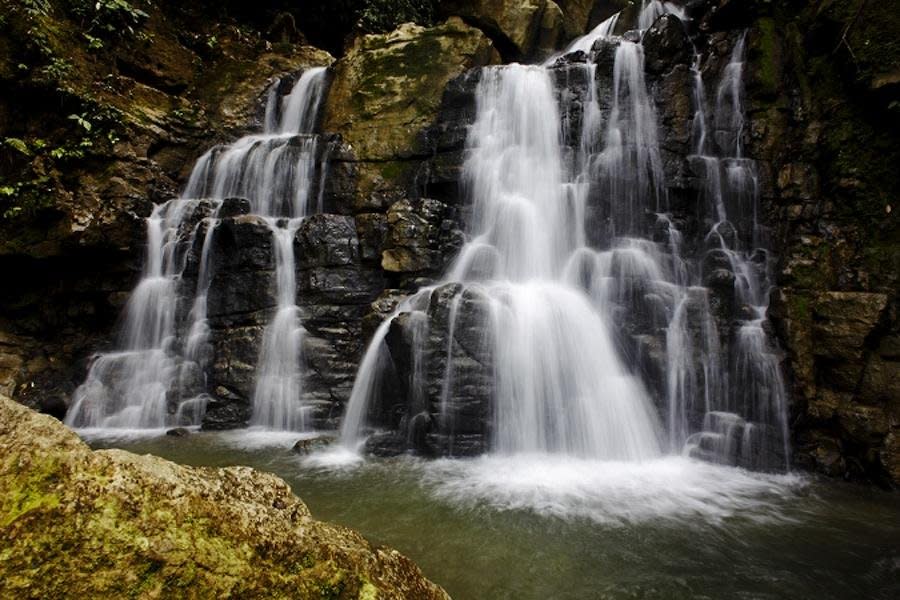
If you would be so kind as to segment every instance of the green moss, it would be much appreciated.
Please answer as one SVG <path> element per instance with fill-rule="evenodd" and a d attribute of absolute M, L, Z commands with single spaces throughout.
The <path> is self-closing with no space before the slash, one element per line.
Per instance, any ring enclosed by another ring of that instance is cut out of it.
<path fill-rule="evenodd" d="M 47 510 L 57 507 L 60 503 L 60 498 L 53 488 L 58 478 L 59 463 L 55 460 L 49 459 L 28 466 L 27 470 L 23 470 L 21 476 L 4 481 L 3 485 L 7 488 L 7 492 L 0 496 L 0 527 L 8 526 L 21 517 L 34 511 Z"/>
<path fill-rule="evenodd" d="M 776 96 L 780 90 L 783 71 L 783 63 L 780 39 L 774 19 L 768 18 L 762 18 L 756 24 L 754 50 L 758 56 L 754 61 L 754 75 L 761 92 L 772 97 Z"/>
<path fill-rule="evenodd" d="M 381 176 L 385 181 L 392 182 L 398 182 L 404 174 L 408 165 L 401 162 L 392 161 L 390 162 L 382 163 L 379 170 Z"/>
<path fill-rule="evenodd" d="M 378 590 L 372 583 L 368 581 L 364 581 L 363 585 L 358 595 L 358 600 L 378 600 Z"/>
<path fill-rule="evenodd" d="M 812 319 L 812 308 L 810 302 L 810 297 L 806 295 L 798 293 L 792 293 L 789 297 L 790 318 L 795 320 L 808 321 Z"/>

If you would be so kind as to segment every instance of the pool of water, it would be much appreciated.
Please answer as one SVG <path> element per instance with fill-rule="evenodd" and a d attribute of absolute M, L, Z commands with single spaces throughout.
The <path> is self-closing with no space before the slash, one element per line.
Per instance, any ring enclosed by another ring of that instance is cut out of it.
<path fill-rule="evenodd" d="M 636 464 L 551 459 L 545 456 L 489 457 L 467 460 L 361 459 L 334 449 L 303 457 L 290 450 L 299 434 L 245 433 L 197 433 L 180 438 L 159 435 L 85 436 L 95 448 L 117 447 L 140 453 L 152 453 L 183 464 L 203 466 L 247 465 L 283 476 L 318 518 L 355 528 L 375 543 L 391 545 L 416 561 L 429 578 L 445 587 L 456 600 L 674 598 L 900 598 L 900 502 L 894 494 L 805 475 L 763 475 L 676 457 Z"/>

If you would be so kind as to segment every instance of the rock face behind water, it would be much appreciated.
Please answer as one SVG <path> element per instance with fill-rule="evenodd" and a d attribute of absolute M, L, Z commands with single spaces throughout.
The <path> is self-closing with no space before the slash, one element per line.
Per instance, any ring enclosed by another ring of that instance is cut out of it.
<path fill-rule="evenodd" d="M 373 546 L 352 530 L 312 520 L 309 511 L 282 479 L 244 467 L 217 469 L 184 467 L 153 456 L 139 456 L 123 451 L 93 451 L 60 423 L 0 396 L 0 535 L 4 541 L 0 554 L 0 598 L 113 598 L 190 597 L 391 599 L 448 599 L 444 590 L 428 581 L 411 561 L 391 549 Z"/>
<path fill-rule="evenodd" d="M 542 50 L 552 50 L 563 33 L 564 19 L 563 13 L 558 4 L 550 0 L 452 0 L 442 3 L 442 8 L 447 14 L 458 15 L 484 31 L 492 38 L 505 58 L 515 60 L 531 57 Z"/>
<path fill-rule="evenodd" d="M 331 195 L 336 212 L 382 210 L 391 202 L 403 198 L 409 181 L 416 176 L 409 159 L 430 156 L 431 150 L 423 145 L 421 132 L 436 120 L 445 88 L 449 81 L 471 68 L 496 62 L 498 58 L 490 39 L 480 31 L 463 23 L 459 18 L 452 18 L 440 25 L 428 29 L 408 22 L 390 34 L 361 36 L 334 66 L 334 78 L 325 107 L 324 130 L 339 134 L 344 145 L 337 162 L 352 165 L 351 169 L 332 168 L 329 185 L 340 191 Z"/>

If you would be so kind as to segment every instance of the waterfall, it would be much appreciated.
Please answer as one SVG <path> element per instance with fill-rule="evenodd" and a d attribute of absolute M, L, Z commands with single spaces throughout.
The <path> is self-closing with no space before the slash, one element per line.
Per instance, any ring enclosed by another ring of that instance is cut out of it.
<path fill-rule="evenodd" d="M 611 201 L 611 235 L 640 231 L 645 213 L 649 211 L 659 213 L 665 202 L 664 178 L 657 136 L 656 116 L 647 91 L 643 68 L 644 62 L 643 47 L 636 43 L 621 41 L 616 51 L 613 81 L 613 104 L 607 128 L 605 147 L 598 159 L 606 195 Z"/>
<path fill-rule="evenodd" d="M 717 375 L 721 381 L 727 377 L 729 384 L 707 408 L 702 430 L 686 439 L 686 452 L 719 462 L 737 463 L 755 467 L 771 468 L 790 464 L 787 394 L 775 346 L 765 330 L 773 262 L 765 246 L 767 235 L 758 220 L 758 188 L 755 162 L 744 157 L 743 141 L 745 130 L 743 73 L 746 37 L 746 31 L 737 39 L 716 91 L 712 143 L 708 140 L 704 87 L 699 68 L 695 66 L 695 158 L 703 163 L 706 176 L 706 194 L 711 202 L 715 221 L 706 237 L 710 256 L 723 258 L 734 275 L 734 301 L 745 314 L 738 319 L 733 336 L 729 372 Z M 712 144 L 716 155 L 707 154 Z"/>
<path fill-rule="evenodd" d="M 597 40 L 609 38 L 613 33 L 618 23 L 621 13 L 616 13 L 599 24 L 587 34 L 574 40 L 562 53 L 551 57 L 545 64 L 552 64 L 559 56 L 578 51 L 589 53 Z"/>
<path fill-rule="evenodd" d="M 147 221 L 147 248 L 142 277 L 126 305 L 122 330 L 119 336 L 120 350 L 95 356 L 85 382 L 75 390 L 72 406 L 66 415 L 66 424 L 75 427 L 135 429 L 140 428 L 160 428 L 169 424 L 168 410 L 169 396 L 176 395 L 182 399 L 178 389 L 183 380 L 179 375 L 182 360 L 177 354 L 176 324 L 175 319 L 179 298 L 179 279 L 185 265 L 187 250 L 191 247 L 198 228 L 190 219 L 214 213 L 218 204 L 207 201 L 178 199 L 156 206 Z"/>
<path fill-rule="evenodd" d="M 659 17 L 665 14 L 673 14 L 682 20 L 686 20 L 686 15 L 683 8 L 672 2 L 668 2 L 657 0 L 642 0 L 642 7 L 638 17 L 638 29 L 644 31 L 653 25 Z"/>
<path fill-rule="evenodd" d="M 657 129 L 656 104 L 645 79 L 643 44 L 613 36 L 620 15 L 615 15 L 563 51 L 588 53 L 567 65 L 558 54 L 539 66 L 484 67 L 476 91 L 476 118 L 469 131 L 462 186 L 471 206 L 466 243 L 439 283 L 423 288 L 402 302 L 376 332 L 360 366 L 340 434 L 344 447 L 357 450 L 366 436 L 369 413 L 380 404 L 384 379 L 394 358 L 389 332 L 409 329 L 407 314 L 426 323 L 439 295 L 458 285 L 447 311 L 446 349 L 437 352 L 425 343 L 410 342 L 417 361 L 441 360 L 431 405 L 407 398 L 408 417 L 399 423 L 408 438 L 423 421 L 422 412 L 436 414 L 437 432 L 452 453 L 457 420 L 453 398 L 467 387 L 452 360 L 464 308 L 463 294 L 478 299 L 486 311 L 479 333 L 490 350 L 489 449 L 498 454 L 552 454 L 593 459 L 639 461 L 662 455 L 663 451 L 756 468 L 783 468 L 787 463 L 786 397 L 776 352 L 764 326 L 772 259 L 764 249 L 765 230 L 758 222 L 755 164 L 744 156 L 743 57 L 746 43 L 741 35 L 721 76 L 713 112 L 707 105 L 699 53 L 694 63 L 694 163 L 703 167 L 704 182 L 697 191 L 712 227 L 698 249 L 683 242 L 679 216 L 671 214 Z M 675 3 L 643 1 L 637 29 L 647 29 L 664 13 L 686 18 Z M 599 89 L 595 51 L 615 45 L 610 89 Z M 584 93 L 556 92 L 552 72 L 567 68 L 565 81 L 587 81 Z"/>
<path fill-rule="evenodd" d="M 278 302 L 276 312 L 265 331 L 257 365 L 257 379 L 253 397 L 252 425 L 278 430 L 303 430 L 306 426 L 303 408 L 300 402 L 301 384 L 301 344 L 305 331 L 300 324 L 299 309 L 295 303 L 296 290 L 293 247 L 294 237 L 302 219 L 292 219 L 284 223 L 271 218 L 266 220 L 272 232 L 276 264 L 277 294 Z"/>
<path fill-rule="evenodd" d="M 643 385 L 624 367 L 608 325 L 611 316 L 595 305 L 584 291 L 564 277 L 567 264 L 590 250 L 570 234 L 585 227 L 582 222 L 573 227 L 567 205 L 566 167 L 562 154 L 559 110 L 548 70 L 544 67 L 512 65 L 485 69 L 477 90 L 477 115 L 469 136 L 469 156 L 464 165 L 464 179 L 474 208 L 469 240 L 448 272 L 444 282 L 459 282 L 487 298 L 491 313 L 485 324 L 494 360 L 494 389 L 493 448 L 499 453 L 554 453 L 600 459 L 641 460 L 660 455 L 658 424 Z M 360 369 L 342 432 L 345 445 L 355 446 L 371 396 L 377 394 L 378 369 L 383 368 L 387 322 L 378 331 Z M 426 288 L 399 306 L 397 314 L 417 310 L 434 288 Z M 454 388 L 448 374 L 445 390 Z"/>
<path fill-rule="evenodd" d="M 321 145 L 315 131 L 327 85 L 326 68 L 309 68 L 299 77 L 286 98 L 279 97 L 280 80 L 268 90 L 263 133 L 245 136 L 228 146 L 215 146 L 197 160 L 181 197 L 155 207 L 147 222 L 147 252 L 142 276 L 127 305 L 119 345 L 121 350 L 96 356 L 84 384 L 77 389 L 65 422 L 72 427 L 141 429 L 196 424 L 201 422 L 207 399 L 205 373 L 211 358 L 207 317 L 207 299 L 212 271 L 210 252 L 219 220 L 216 215 L 224 199 L 238 197 L 248 199 L 251 213 L 259 216 L 272 232 L 278 307 L 265 331 L 259 357 L 257 382 L 253 400 L 253 424 L 274 429 L 302 429 L 305 425 L 300 399 L 302 326 L 295 298 L 293 239 L 303 217 L 321 209 L 322 168 L 319 161 Z M 188 254 L 201 230 L 202 236 L 196 289 L 184 290 L 182 282 Z M 181 301 L 189 301 L 185 336 L 180 334 L 176 319 Z"/>

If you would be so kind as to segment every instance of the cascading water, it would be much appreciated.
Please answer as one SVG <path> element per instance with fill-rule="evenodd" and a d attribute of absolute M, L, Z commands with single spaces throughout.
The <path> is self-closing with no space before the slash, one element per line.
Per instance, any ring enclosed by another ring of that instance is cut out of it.
<path fill-rule="evenodd" d="M 66 423 L 72 427 L 131 429 L 165 427 L 170 421 L 168 414 L 169 396 L 179 393 L 179 370 L 190 370 L 177 354 L 176 324 L 175 319 L 179 299 L 178 288 L 180 275 L 184 268 L 186 250 L 191 246 L 198 227 L 188 219 L 195 215 L 209 214 L 215 211 L 216 205 L 206 201 L 177 199 L 157 206 L 147 221 L 148 243 L 143 276 L 131 296 L 125 309 L 124 326 L 120 335 L 120 351 L 100 355 L 95 358 L 85 382 L 75 392 L 72 405 L 66 417 Z M 192 399 L 194 405 L 203 400 Z"/>
<path fill-rule="evenodd" d="M 214 147 L 197 161 L 181 198 L 157 206 L 148 220 L 148 249 L 143 275 L 128 304 L 120 343 L 122 351 L 99 355 L 92 364 L 86 382 L 79 387 L 65 421 L 72 427 L 141 429 L 200 423 L 206 402 L 204 371 L 210 360 L 207 298 L 211 273 L 210 248 L 218 221 L 216 214 L 224 199 L 239 197 L 248 199 L 251 213 L 259 216 L 272 232 L 277 304 L 274 316 L 265 331 L 258 364 L 252 423 L 266 428 L 292 430 L 305 427 L 300 401 L 302 328 L 295 295 L 293 239 L 303 217 L 321 210 L 321 185 L 320 142 L 315 132 L 327 82 L 325 68 L 310 68 L 301 75 L 285 99 L 278 94 L 279 81 L 269 90 L 263 134 L 246 136 L 225 147 Z M 204 231 L 195 290 L 181 290 L 187 255 L 200 231 Z M 193 294 L 184 335 L 179 335 L 177 318 L 179 302 Z"/>
<path fill-rule="evenodd" d="M 684 9 L 673 2 L 669 2 L 658 0 L 642 0 L 642 7 L 638 19 L 638 29 L 644 31 L 653 25 L 659 17 L 665 14 L 672 14 L 683 20 L 687 19 Z"/>
<path fill-rule="evenodd" d="M 278 303 L 275 315 L 265 330 L 257 367 L 257 377 L 253 400 L 252 425 L 278 430 L 301 430 L 305 428 L 303 408 L 300 402 L 301 384 L 301 343 L 305 332 L 300 323 L 299 310 L 295 303 L 296 286 L 295 281 L 293 244 L 295 234 L 302 219 L 293 219 L 281 224 L 274 220 L 266 219 L 272 232 L 276 261 L 277 293 Z"/>
<path fill-rule="evenodd" d="M 698 72 L 695 81 L 695 100 L 698 108 L 694 128 L 696 154 L 693 159 L 701 162 L 707 175 L 706 193 L 715 221 L 706 239 L 710 248 L 708 255 L 725 260 L 734 276 L 734 300 L 744 313 L 738 321 L 733 335 L 730 371 L 720 376 L 729 376 L 729 384 L 704 419 L 703 430 L 687 440 L 688 452 L 716 460 L 773 468 L 771 454 L 780 455 L 781 464 L 790 464 L 790 445 L 787 417 L 787 396 L 776 353 L 765 329 L 773 259 L 765 248 L 766 238 L 765 229 L 758 221 L 758 189 L 755 163 L 744 156 L 743 144 L 744 130 L 743 77 L 746 36 L 746 32 L 738 38 L 717 90 L 712 145 L 707 130 L 703 81 Z M 710 144 L 718 150 L 718 156 L 708 154 Z M 738 232 L 750 232 L 743 236 Z"/>
<path fill-rule="evenodd" d="M 742 155 L 743 114 L 741 61 L 745 47 L 741 38 L 722 77 L 716 104 L 713 136 L 707 134 L 707 110 L 698 58 L 695 127 L 696 160 L 707 163 L 705 196 L 709 197 L 712 225 L 706 252 L 728 258 L 724 266 L 733 276 L 734 321 L 725 324 L 713 314 L 713 290 L 705 285 L 709 256 L 686 256 L 682 236 L 669 208 L 654 105 L 645 80 L 642 44 L 612 37 L 620 15 L 616 15 L 565 50 L 589 53 L 587 59 L 572 65 L 588 83 L 584 94 L 556 93 L 551 75 L 557 56 L 541 66 L 510 65 L 483 69 L 476 93 L 477 115 L 468 137 L 469 155 L 464 167 L 464 186 L 473 207 L 468 240 L 442 281 L 407 298 L 378 329 L 360 367 L 341 432 L 344 446 L 356 449 L 364 438 L 368 412 L 380 403 L 385 374 L 393 358 L 388 338 L 392 329 L 408 327 L 398 319 L 409 313 L 424 321 L 450 284 L 461 284 L 447 312 L 445 360 L 450 361 L 468 296 L 486 306 L 480 334 L 490 348 L 490 449 L 501 454 L 547 453 L 595 459 L 638 460 L 661 455 L 663 446 L 711 460 L 762 468 L 784 468 L 787 455 L 773 459 L 757 446 L 761 435 L 786 447 L 786 400 L 776 357 L 764 329 L 768 273 L 767 254 L 759 250 L 762 230 L 757 221 L 754 164 Z M 400 426 L 409 429 L 436 416 L 436 429 L 453 446 L 456 421 L 454 395 L 469 392 L 450 362 L 442 365 L 431 408 L 419 399 Z M 615 45 L 611 89 L 598 89 L 594 52 L 599 44 Z M 685 16 L 673 3 L 644 2 L 638 25 L 646 29 L 662 14 Z M 649 399 L 652 383 L 643 372 L 642 357 L 654 356 L 662 371 L 657 391 L 662 428 Z M 419 361 L 435 354 L 425 343 L 410 342 Z M 713 137 L 722 154 L 720 159 L 706 151 Z M 738 240 L 752 248 L 750 252 L 739 251 Z"/>

